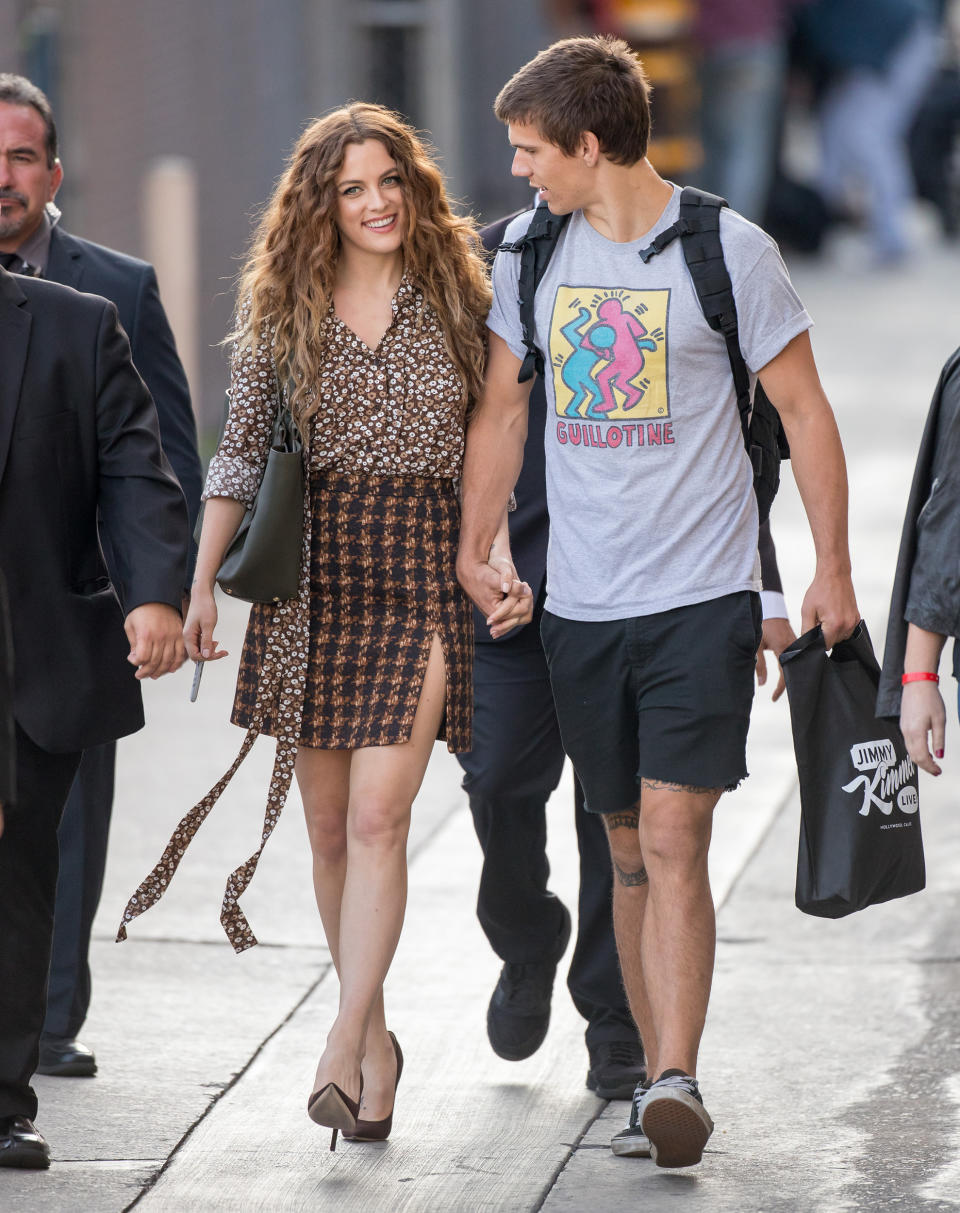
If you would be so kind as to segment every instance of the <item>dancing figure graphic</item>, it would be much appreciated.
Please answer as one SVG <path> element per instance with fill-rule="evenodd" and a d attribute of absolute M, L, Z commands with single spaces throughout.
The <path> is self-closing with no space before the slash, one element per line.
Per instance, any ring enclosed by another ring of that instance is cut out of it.
<path fill-rule="evenodd" d="M 590 415 L 604 415 L 616 410 L 618 406 L 614 394 L 614 387 L 624 395 L 623 411 L 629 411 L 643 400 L 644 392 L 633 380 L 643 372 L 645 365 L 645 351 L 657 351 L 656 342 L 647 335 L 647 330 L 635 315 L 624 310 L 620 299 L 612 297 L 604 300 L 597 308 L 598 322 L 581 338 L 580 349 L 593 351 L 608 361 L 606 366 L 596 374 L 595 383 L 599 390 L 600 400 L 591 404 Z"/>

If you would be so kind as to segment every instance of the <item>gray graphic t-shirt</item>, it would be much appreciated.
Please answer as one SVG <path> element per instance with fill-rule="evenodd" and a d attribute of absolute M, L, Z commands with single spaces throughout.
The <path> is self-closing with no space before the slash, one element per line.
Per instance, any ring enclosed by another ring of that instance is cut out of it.
<path fill-rule="evenodd" d="M 548 408 L 545 445 L 550 534 L 547 569 L 547 610 L 566 619 L 600 621 L 650 614 L 760 587 L 757 553 L 758 520 L 750 465 L 744 450 L 731 371 L 723 338 L 706 324 L 677 239 L 645 265 L 637 253 L 678 218 L 680 189 L 675 192 L 657 224 L 638 241 L 617 244 L 600 235 L 578 210 L 567 223 L 536 296 L 536 340 L 545 355 Z M 741 349 L 752 376 L 812 323 L 793 288 L 774 241 L 742 217 L 725 209 L 721 215 L 721 237 L 738 309 Z M 499 253 L 493 269 L 494 301 L 487 323 L 520 359 L 524 354 L 518 304 L 519 254 Z M 520 237 L 533 213 L 520 215 L 507 229 L 506 241 Z"/>

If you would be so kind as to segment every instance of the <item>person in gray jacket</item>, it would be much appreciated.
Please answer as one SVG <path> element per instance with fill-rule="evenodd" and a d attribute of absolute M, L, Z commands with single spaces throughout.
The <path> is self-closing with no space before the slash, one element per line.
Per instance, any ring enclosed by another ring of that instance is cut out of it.
<path fill-rule="evenodd" d="M 877 704 L 877 715 L 899 717 L 910 756 L 923 769 L 936 776 L 942 772 L 937 760 L 944 758 L 946 710 L 939 688 L 938 668 L 947 637 L 954 636 L 953 675 L 960 678 L 960 561 L 960 487 L 956 471 L 960 464 L 960 348 L 946 361 L 931 405 L 921 441 L 905 517 L 890 610 L 882 675 Z"/>

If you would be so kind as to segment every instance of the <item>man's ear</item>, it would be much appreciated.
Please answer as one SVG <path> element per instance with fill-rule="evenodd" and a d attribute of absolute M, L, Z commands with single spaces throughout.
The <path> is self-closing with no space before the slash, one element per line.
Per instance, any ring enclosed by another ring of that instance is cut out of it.
<path fill-rule="evenodd" d="M 589 167 L 595 167 L 601 154 L 601 150 L 597 136 L 592 131 L 586 131 L 581 135 L 580 154 L 585 163 Z"/>
<path fill-rule="evenodd" d="M 57 158 L 51 173 L 49 197 L 46 201 L 53 201 L 60 187 L 63 177 L 63 171 L 61 161 Z"/>

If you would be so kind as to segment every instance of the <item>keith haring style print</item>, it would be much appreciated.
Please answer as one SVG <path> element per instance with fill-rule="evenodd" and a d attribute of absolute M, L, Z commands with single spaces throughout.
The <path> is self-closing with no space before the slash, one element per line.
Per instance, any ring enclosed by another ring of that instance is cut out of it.
<path fill-rule="evenodd" d="M 549 352 L 553 373 L 557 414 L 563 417 L 595 421 L 669 417 L 666 369 L 666 338 L 669 289 L 647 290 L 615 290 L 562 286 L 557 289 L 550 329 Z"/>

